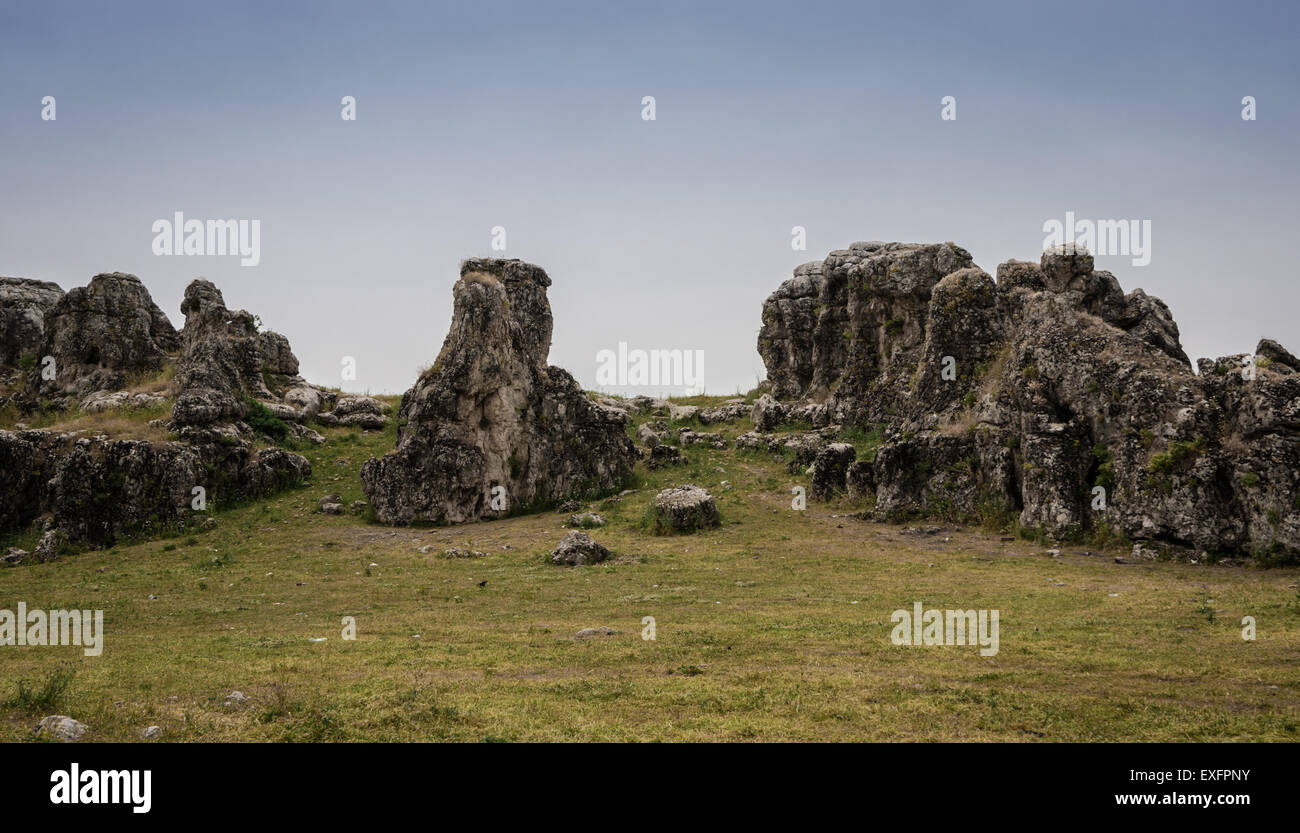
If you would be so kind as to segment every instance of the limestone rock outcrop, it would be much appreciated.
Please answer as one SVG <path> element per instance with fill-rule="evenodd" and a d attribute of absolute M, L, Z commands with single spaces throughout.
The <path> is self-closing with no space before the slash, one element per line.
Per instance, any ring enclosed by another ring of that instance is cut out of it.
<path fill-rule="evenodd" d="M 187 287 L 181 309 L 187 320 L 181 333 L 182 353 L 178 362 L 175 379 L 179 391 L 173 410 L 173 421 L 180 426 L 197 426 L 238 421 L 248 414 L 247 399 L 271 400 L 281 393 L 296 386 L 297 362 L 283 337 L 273 333 L 259 333 L 254 315 L 244 310 L 228 310 L 221 292 L 208 280 L 196 279 Z M 281 389 L 273 392 L 272 385 Z"/>
<path fill-rule="evenodd" d="M 78 545 L 110 545 L 121 537 L 154 534 L 172 527 L 189 525 L 209 516 L 194 509 L 194 487 L 203 487 L 206 507 L 264 496 L 310 476 L 310 466 L 304 457 L 279 449 L 253 450 L 246 445 L 215 443 L 197 446 L 179 442 L 153 443 L 142 440 L 118 440 L 103 436 L 88 437 L 48 430 L 0 431 L 0 530 L 24 529 L 43 519 Z"/>
<path fill-rule="evenodd" d="M 25 278 L 0 277 L 0 368 L 15 369 L 25 360 L 34 365 L 40 356 L 44 345 L 45 316 L 65 294 L 56 283 Z"/>
<path fill-rule="evenodd" d="M 169 355 L 179 347 L 179 335 L 137 276 L 121 273 L 103 273 L 93 277 L 88 285 L 69 290 L 44 314 L 44 337 L 41 355 L 54 357 L 55 379 L 41 379 L 40 390 L 44 397 L 66 394 L 78 397 L 94 391 L 122 389 L 132 375 L 160 372 Z"/>
<path fill-rule="evenodd" d="M 1113 274 L 1095 269 L 1092 256 L 1082 248 L 1060 247 L 1044 252 L 1038 263 L 1011 260 L 998 267 L 996 282 L 956 246 L 864 243 L 831 254 L 823 263 L 803 266 L 765 303 L 759 345 L 774 390 L 788 402 L 767 405 L 765 412 L 792 415 L 815 403 L 844 425 L 884 431 L 873 461 L 854 461 L 845 471 L 843 489 L 865 502 L 876 517 L 897 519 L 920 515 L 1009 522 L 1065 540 L 1091 533 L 1118 535 L 1171 549 L 1292 558 L 1300 553 L 1300 363 L 1277 342 L 1262 340 L 1253 354 L 1201 361 L 1196 374 L 1179 342 L 1179 332 L 1167 305 L 1137 288 L 1125 295 Z M 839 458 L 820 467 L 816 493 L 838 492 Z"/>
<path fill-rule="evenodd" d="M 626 432 L 627 412 L 592 402 L 568 372 L 546 364 L 552 336 L 552 317 L 546 292 L 551 280 L 540 267 L 515 260 L 473 259 L 465 261 L 453 290 L 454 309 L 451 327 L 435 362 L 403 397 L 398 415 L 398 438 L 395 451 L 364 463 L 361 480 L 379 520 L 397 525 L 419 521 L 455 523 L 490 518 L 575 497 L 592 497 L 617 490 L 630 474 L 638 452 Z"/>

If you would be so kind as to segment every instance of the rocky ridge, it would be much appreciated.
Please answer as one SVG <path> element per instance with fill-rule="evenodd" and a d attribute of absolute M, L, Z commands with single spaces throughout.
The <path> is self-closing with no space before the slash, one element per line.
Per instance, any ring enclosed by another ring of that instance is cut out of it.
<path fill-rule="evenodd" d="M 1116 535 L 1173 549 L 1295 557 L 1300 545 L 1300 363 L 1276 342 L 1262 340 L 1254 353 L 1200 361 L 1195 373 L 1179 342 L 1179 331 L 1166 304 L 1138 289 L 1125 294 L 1112 273 L 1095 269 L 1092 256 L 1082 248 L 1062 247 L 1045 252 L 1038 263 L 1011 260 L 998 267 L 996 282 L 955 245 L 869 242 L 831 253 L 824 261 L 802 266 L 765 302 L 758 344 L 775 397 L 755 406 L 754 421 L 761 431 L 822 409 L 832 422 L 884 433 L 874 459 L 846 464 L 836 455 L 813 467 L 815 493 L 853 492 L 876 518 L 902 519 L 918 515 L 1010 522 L 1061 540 L 1092 534 Z"/>

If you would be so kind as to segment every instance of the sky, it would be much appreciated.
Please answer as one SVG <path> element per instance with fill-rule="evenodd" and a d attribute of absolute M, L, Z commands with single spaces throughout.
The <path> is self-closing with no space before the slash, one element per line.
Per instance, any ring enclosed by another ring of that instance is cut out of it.
<path fill-rule="evenodd" d="M 1300 353 L 1295 311 L 1300 305 L 1293 253 L 1300 223 L 1300 167 L 1297 163 L 1300 6 L 1286 3 L 597 2 L 391 3 L 0 2 L 0 274 L 52 280 L 68 289 L 110 270 L 137 274 L 178 328 L 184 287 L 196 276 L 214 280 L 231 308 L 246 308 L 290 340 L 307 380 L 359 392 L 401 393 L 436 355 L 448 328 L 460 259 L 479 256 L 518 257 L 547 269 L 555 328 L 550 360 L 593 389 L 602 349 L 703 350 L 705 390 L 719 395 L 749 390 L 765 374 L 755 346 L 763 300 L 799 265 L 858 240 L 955 241 L 991 274 L 1007 258 L 1038 259 L 1051 218 L 1149 220 L 1151 262 L 1141 267 L 1116 254 L 1096 258 L 1128 290 L 1140 287 L 1169 304 L 1192 358 L 1248 352 L 1266 335 Z M 261 262 L 243 267 L 238 257 L 154 255 L 154 223 L 179 211 L 188 218 L 259 220 Z M 806 228 L 807 251 L 791 249 L 793 227 Z M 341 119 L 343 96 L 356 98 L 356 120 Z M 355 359 L 356 380 L 341 379 L 343 356 Z M 1256 119 L 1242 120 L 1244 96 L 1255 97 Z M 494 227 L 505 228 L 505 252 L 492 250 Z M 55 120 L 41 119 L 45 96 L 56 99 Z M 945 96 L 955 99 L 956 120 L 941 118 Z M 643 97 L 654 96 L 655 120 L 643 119 Z"/>

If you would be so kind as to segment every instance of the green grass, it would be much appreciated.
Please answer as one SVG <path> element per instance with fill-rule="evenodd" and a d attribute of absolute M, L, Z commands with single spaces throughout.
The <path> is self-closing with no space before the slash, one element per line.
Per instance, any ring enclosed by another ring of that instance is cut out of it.
<path fill-rule="evenodd" d="M 0 571 L 0 607 L 104 609 L 104 655 L 87 658 L 75 647 L 0 647 L 0 741 L 32 740 L 32 712 L 63 713 L 89 724 L 88 741 L 134 741 L 144 726 L 160 724 L 172 741 L 881 740 L 1211 741 L 1300 739 L 1299 570 L 1163 562 L 1117 565 L 1110 556 L 1067 546 L 1056 559 L 1031 543 L 972 528 L 919 537 L 850 517 L 851 506 L 810 502 L 805 512 L 791 510 L 791 487 L 809 484 L 776 457 L 696 446 L 684 449 L 687 465 L 648 473 L 639 465 L 631 494 L 584 504 L 608 522 L 590 533 L 615 554 L 600 566 L 568 568 L 546 563 L 568 514 L 549 512 L 456 527 L 396 529 L 318 512 L 318 499 L 333 491 L 347 504 L 363 497 L 358 472 L 366 458 L 392 449 L 396 430 L 323 429 L 328 444 L 303 450 L 313 464 L 313 482 L 267 500 L 218 512 L 218 528 L 186 539 L 161 540 L 67 556 L 55 562 Z M 1000 610 L 1000 654 L 981 658 L 977 648 L 895 647 L 890 614 L 917 601 L 928 607 Z M 693 535 L 653 537 L 640 524 L 658 489 L 689 482 L 708 488 L 718 503 L 723 526 Z M 77 672 L 53 697 L 40 695 L 61 667 Z M 482 550 L 485 558 L 445 559 L 440 553 L 452 545 Z M 1258 620 L 1257 641 L 1242 641 L 1240 620 L 1249 614 Z M 575 641 L 575 631 L 602 625 L 617 633 Z M 645 616 L 655 617 L 657 640 L 641 639 Z M 348 616 L 356 618 L 357 640 L 339 638 Z M 731 438 L 751 427 L 740 421 L 720 428 Z M 249 697 L 243 705 L 223 705 L 232 689 Z"/>

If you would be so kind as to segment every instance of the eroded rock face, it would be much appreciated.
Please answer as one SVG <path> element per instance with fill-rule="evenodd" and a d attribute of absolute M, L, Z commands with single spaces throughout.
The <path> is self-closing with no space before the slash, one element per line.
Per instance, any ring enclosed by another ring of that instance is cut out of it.
<path fill-rule="evenodd" d="M 1038 263 L 1010 261 L 999 266 L 996 283 L 957 248 L 906 246 L 907 264 L 895 264 L 900 244 L 855 244 L 857 272 L 836 252 L 819 268 L 803 267 L 765 304 L 761 347 L 774 387 L 803 403 L 820 402 L 835 419 L 863 428 L 881 427 L 886 439 L 871 463 L 851 462 L 842 487 L 883 518 L 901 519 L 920 514 L 975 520 L 1012 520 L 1062 539 L 1099 531 L 1183 549 L 1296 557 L 1300 550 L 1300 363 L 1276 341 L 1261 341 L 1254 355 L 1201 361 L 1199 375 L 1192 371 L 1167 305 L 1137 288 L 1126 295 L 1112 274 L 1097 270 L 1086 250 L 1062 247 L 1044 252 Z M 839 464 L 827 458 L 816 492 L 837 492 Z M 819 298 L 816 316 L 798 315 L 794 298 Z M 832 325 L 847 345 L 843 350 L 827 346 Z"/>
<path fill-rule="evenodd" d="M 197 523 L 209 515 L 193 510 L 194 486 L 203 487 L 208 504 L 261 497 L 308 478 L 311 466 L 302 456 L 279 449 L 255 450 L 241 443 L 196 445 L 174 442 L 156 444 L 141 440 L 116 440 L 103 436 L 87 437 L 47 430 L 0 431 L 0 531 L 27 528 L 43 516 L 62 534 L 78 545 L 110 545 L 123 536 L 155 534 L 167 527 Z"/>
<path fill-rule="evenodd" d="M 0 277 L 0 368 L 15 369 L 27 357 L 30 362 L 38 361 L 44 346 L 45 316 L 65 294 L 56 283 L 17 277 Z"/>
<path fill-rule="evenodd" d="M 516 260 L 474 259 L 465 261 L 455 287 L 453 322 L 436 361 L 402 398 L 396 451 L 367 461 L 362 471 L 364 489 L 380 521 L 399 524 L 422 520 L 455 523 L 503 515 L 522 507 L 540 506 L 571 497 L 589 497 L 617 490 L 628 476 L 637 457 L 635 446 L 626 434 L 627 412 L 593 403 L 565 370 L 547 365 L 553 322 L 545 290 L 551 281 L 542 268 Z"/>
<path fill-rule="evenodd" d="M 44 315 L 44 337 L 41 355 L 54 357 L 56 378 L 40 382 L 42 396 L 69 394 L 79 397 L 93 391 L 122 389 L 132 375 L 159 372 L 169 354 L 179 347 L 179 339 L 175 330 L 137 276 L 121 273 L 103 273 L 95 276 L 87 286 L 74 288 L 61 297 Z"/>
<path fill-rule="evenodd" d="M 180 335 L 181 353 L 174 378 L 178 393 L 172 412 L 173 423 L 184 435 L 200 433 L 213 426 L 236 424 L 248 416 L 251 399 L 263 404 L 275 417 L 291 423 L 307 422 L 332 408 L 338 394 L 309 384 L 298 375 L 299 365 L 286 337 L 271 331 L 259 332 L 254 315 L 244 310 L 229 311 L 219 290 L 209 280 L 197 279 L 187 287 L 181 309 L 187 320 Z M 295 426 L 294 434 L 311 440 L 313 432 Z"/>
<path fill-rule="evenodd" d="M 946 275 L 973 264 L 968 252 L 952 244 L 882 243 L 874 242 L 853 243 L 849 248 L 832 252 L 823 261 L 802 265 L 764 304 L 758 346 L 777 400 L 800 399 L 824 401 L 833 393 L 842 399 L 864 400 L 893 395 L 910 381 L 910 364 L 914 364 L 924 339 L 926 311 L 932 288 Z"/>

